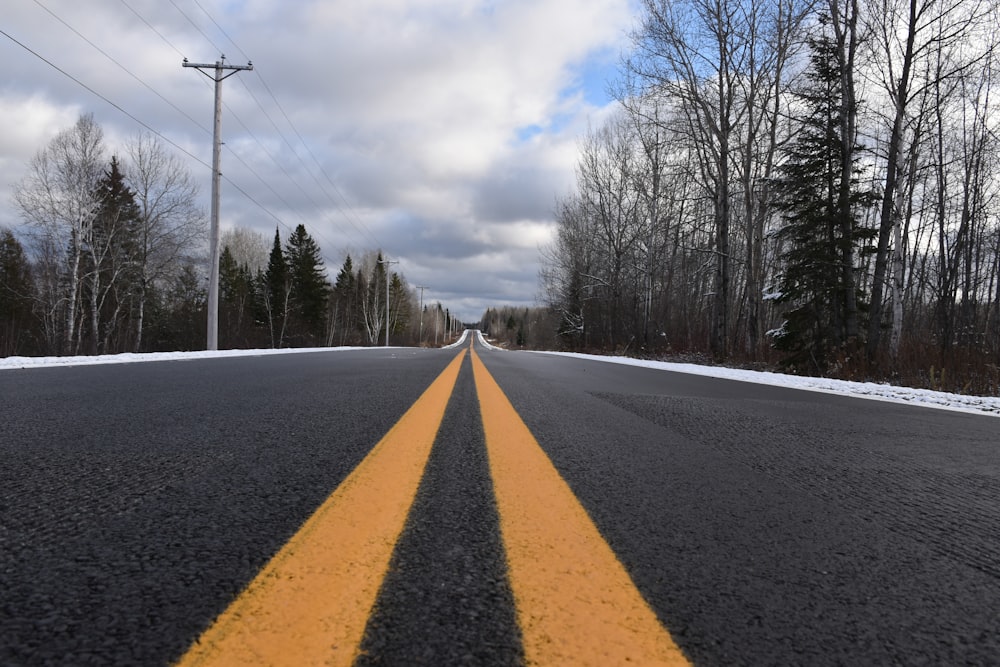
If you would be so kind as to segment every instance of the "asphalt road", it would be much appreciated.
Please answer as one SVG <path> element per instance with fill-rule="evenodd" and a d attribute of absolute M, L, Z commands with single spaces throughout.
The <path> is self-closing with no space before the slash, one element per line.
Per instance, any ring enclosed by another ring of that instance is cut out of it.
<path fill-rule="evenodd" d="M 696 665 L 1000 664 L 1000 422 L 997 418 L 848 398 L 538 354 L 477 350 L 478 354 L 685 656 Z M 0 375 L 0 665 L 162 665 L 177 661 L 448 366 L 458 351 L 396 349 L 5 371 Z M 517 665 L 526 660 L 507 567 L 471 362 L 466 354 L 413 503 L 361 641 L 360 665 Z"/>

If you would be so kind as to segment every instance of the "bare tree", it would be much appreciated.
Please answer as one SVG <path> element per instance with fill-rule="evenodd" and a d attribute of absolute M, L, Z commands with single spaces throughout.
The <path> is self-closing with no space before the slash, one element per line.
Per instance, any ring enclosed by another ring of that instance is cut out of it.
<path fill-rule="evenodd" d="M 158 138 L 147 132 L 132 137 L 125 146 L 127 180 L 134 192 L 139 211 L 137 260 L 138 264 L 137 309 L 134 347 L 137 352 L 142 344 L 145 307 L 149 288 L 156 283 L 164 284 L 177 275 L 184 263 L 193 254 L 203 252 L 207 233 L 204 214 L 197 205 L 199 190 L 183 163 L 173 154 L 169 153 Z"/>
<path fill-rule="evenodd" d="M 15 188 L 15 202 L 31 230 L 32 250 L 43 275 L 47 277 L 46 289 L 42 290 L 40 307 L 50 324 L 46 328 L 50 346 L 68 355 L 79 350 L 79 330 L 81 267 L 85 240 L 90 234 L 100 202 L 95 187 L 106 164 L 103 131 L 91 114 L 81 115 L 73 127 L 61 132 L 30 161 L 27 175 Z"/>
<path fill-rule="evenodd" d="M 609 313 L 605 319 L 607 340 L 612 347 L 620 343 L 626 329 L 624 303 L 626 292 L 632 293 L 631 285 L 626 284 L 637 268 L 633 261 L 634 250 L 640 241 L 641 231 L 637 216 L 640 201 L 636 188 L 637 146 L 630 121 L 623 113 L 610 119 L 606 125 L 586 137 L 577 170 L 580 199 L 586 215 L 592 220 L 595 234 L 592 238 L 601 271 L 586 277 L 590 280 L 602 283 L 604 296 Z"/>
<path fill-rule="evenodd" d="M 254 275 L 267 267 L 269 251 L 271 246 L 265 235 L 255 230 L 243 227 L 235 227 L 222 232 L 220 247 L 228 247 L 236 264 L 240 266 L 246 265 Z"/>
<path fill-rule="evenodd" d="M 874 357 L 880 342 L 886 274 L 890 264 L 890 237 L 895 236 L 901 246 L 901 231 L 904 200 L 901 195 L 907 157 L 907 132 L 914 121 L 912 103 L 932 81 L 919 81 L 918 72 L 933 70 L 919 66 L 944 48 L 959 49 L 969 39 L 985 14 L 988 3 L 951 0 L 883 0 L 869 11 L 869 29 L 876 38 L 871 41 L 874 51 L 872 61 L 878 65 L 875 72 L 891 103 L 892 115 L 887 119 L 889 128 L 879 225 L 879 233 L 873 281 L 867 350 L 870 359 Z M 954 59 L 947 71 L 937 71 L 935 79 L 940 80 L 956 76 L 968 70 L 977 59 Z M 902 251 L 898 247 L 895 251 L 896 270 L 901 273 Z M 895 312 L 894 327 L 901 328 L 902 312 Z M 895 310 L 900 311 L 901 298 L 895 297 Z M 898 333 L 894 337 L 894 356 L 898 346 Z M 901 279 L 894 282 L 896 290 L 900 289 Z M 829 0 L 832 8 L 839 4 L 834 0 Z"/>
<path fill-rule="evenodd" d="M 357 285 L 360 293 L 359 298 L 361 309 L 361 323 L 369 345 L 376 345 L 380 335 L 386 325 L 386 271 L 381 252 L 376 253 L 368 252 L 362 258 L 359 265 Z"/>

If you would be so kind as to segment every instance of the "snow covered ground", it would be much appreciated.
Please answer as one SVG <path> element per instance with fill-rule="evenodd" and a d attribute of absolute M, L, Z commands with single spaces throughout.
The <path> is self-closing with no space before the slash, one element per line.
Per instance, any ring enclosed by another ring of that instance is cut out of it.
<path fill-rule="evenodd" d="M 630 358 L 567 353 L 539 352 L 536 354 L 554 354 L 611 363 L 616 363 L 749 382 L 861 397 L 870 399 L 915 404 L 939 408 L 1000 416 L 1000 397 L 978 397 L 893 386 L 885 384 L 854 382 L 690 364 L 640 360 Z M 356 350 L 374 350 L 382 348 L 344 348 L 314 348 L 238 350 L 129 354 L 71 357 L 16 357 L 0 358 L 0 370 L 41 368 L 62 366 L 210 358 Z M 450 347 L 457 347 L 464 343 L 467 337 L 464 333 L 462 338 Z M 483 345 L 490 347 L 481 334 L 477 337 Z"/>
<path fill-rule="evenodd" d="M 748 382 L 860 397 L 869 399 L 922 405 L 929 407 L 993 415 L 1000 417 L 1000 397 L 986 397 L 968 396 L 928 390 L 914 389 L 870 382 L 857 382 L 800 376 L 691 364 L 642 360 L 633 358 L 556 352 L 536 352 L 540 354 L 551 354 L 605 362 L 622 364 Z M 480 344 L 493 349 L 500 349 L 489 344 L 478 331 Z"/>

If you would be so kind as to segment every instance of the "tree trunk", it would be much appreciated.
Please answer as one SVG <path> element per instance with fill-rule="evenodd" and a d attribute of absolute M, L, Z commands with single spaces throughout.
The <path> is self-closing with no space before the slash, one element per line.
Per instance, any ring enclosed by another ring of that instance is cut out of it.
<path fill-rule="evenodd" d="M 902 148 L 905 115 L 909 94 L 910 74 L 914 57 L 914 45 L 917 27 L 917 0 L 909 0 L 906 44 L 903 56 L 902 70 L 893 93 L 894 101 L 894 117 L 888 147 L 886 171 L 881 210 L 878 241 L 870 309 L 869 334 L 866 350 L 869 360 L 873 360 L 880 343 L 885 276 L 889 259 L 888 249 L 889 237 L 893 229 L 898 213 L 894 213 L 894 208 Z"/>

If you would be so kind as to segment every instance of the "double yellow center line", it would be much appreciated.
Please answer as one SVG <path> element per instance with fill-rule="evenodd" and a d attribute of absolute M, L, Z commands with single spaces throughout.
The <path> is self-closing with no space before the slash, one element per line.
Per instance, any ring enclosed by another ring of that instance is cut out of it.
<path fill-rule="evenodd" d="M 177 663 L 181 665 L 352 665 L 359 654 L 365 628 L 410 509 L 465 356 L 464 348 L 389 432 Z M 684 665 L 688 664 L 598 530 L 474 351 L 470 352 L 508 568 L 528 665 Z"/>

